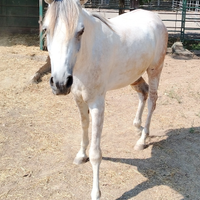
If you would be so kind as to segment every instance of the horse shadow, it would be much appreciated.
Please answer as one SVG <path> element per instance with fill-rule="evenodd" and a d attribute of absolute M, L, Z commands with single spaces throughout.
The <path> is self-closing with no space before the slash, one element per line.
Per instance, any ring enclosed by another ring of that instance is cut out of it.
<path fill-rule="evenodd" d="M 153 145 L 151 158 L 145 159 L 131 159 L 119 158 L 103 157 L 103 160 L 114 162 L 124 163 L 132 166 L 136 166 L 138 170 L 141 174 L 147 178 L 147 181 L 143 182 L 132 189 L 123 193 L 121 197 L 117 198 L 117 200 L 126 200 L 130 199 L 134 197 L 140 193 L 150 188 L 161 185 L 166 185 L 175 190 L 179 193 L 185 198 L 182 199 L 191 199 L 195 200 L 199 199 L 200 195 L 200 127 L 193 127 L 186 129 L 180 129 L 172 130 L 167 133 L 168 138 L 164 140 L 157 142 L 149 144 L 149 145 Z"/>

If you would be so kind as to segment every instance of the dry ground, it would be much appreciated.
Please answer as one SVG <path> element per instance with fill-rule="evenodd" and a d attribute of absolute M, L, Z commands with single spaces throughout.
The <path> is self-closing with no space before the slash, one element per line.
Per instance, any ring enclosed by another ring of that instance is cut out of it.
<path fill-rule="evenodd" d="M 26 37 L 5 37 L 0 37 L 0 199 L 5 200 L 84 200 L 90 199 L 90 193 L 92 185 L 92 171 L 90 163 L 78 166 L 71 164 L 79 148 L 81 134 L 79 115 L 71 94 L 67 96 L 53 96 L 48 82 L 50 74 L 44 76 L 38 85 L 29 85 L 30 78 L 45 62 L 48 53 L 40 51 L 37 42 L 38 38 Z M 187 199 L 196 200 L 200 199 L 200 86 L 200 60 L 196 59 L 190 60 L 174 60 L 167 54 L 159 88 L 159 97 L 156 110 L 152 120 L 150 137 L 148 141 L 148 147 L 143 151 L 134 151 L 133 147 L 138 138 L 134 131 L 132 123 L 138 102 L 137 94 L 128 87 L 108 92 L 106 100 L 105 122 L 102 137 L 102 146 L 103 158 L 100 173 L 100 184 L 102 192 L 102 200 L 125 200 L 129 199 L 142 200 L 176 200 Z M 143 116 L 146 117 L 146 109 Z"/>

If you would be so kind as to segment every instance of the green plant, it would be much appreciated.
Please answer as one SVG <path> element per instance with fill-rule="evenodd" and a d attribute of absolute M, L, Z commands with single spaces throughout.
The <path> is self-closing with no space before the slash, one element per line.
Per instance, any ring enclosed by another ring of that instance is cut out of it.
<path fill-rule="evenodd" d="M 185 41 L 184 43 L 184 47 L 189 50 L 200 50 L 200 43 L 197 41 Z"/>
<path fill-rule="evenodd" d="M 179 104 L 182 103 L 181 98 L 178 94 L 179 93 L 175 92 L 173 88 L 170 90 L 165 92 L 166 95 L 172 99 L 178 100 L 177 101 Z"/>
<path fill-rule="evenodd" d="M 189 133 L 194 133 L 195 131 L 194 127 L 191 127 L 189 131 Z"/>

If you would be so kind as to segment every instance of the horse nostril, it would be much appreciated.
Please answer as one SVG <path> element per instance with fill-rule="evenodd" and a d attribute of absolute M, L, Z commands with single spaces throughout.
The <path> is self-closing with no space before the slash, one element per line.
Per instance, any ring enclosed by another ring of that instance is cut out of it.
<path fill-rule="evenodd" d="M 53 78 L 52 76 L 50 79 L 50 84 L 52 87 L 54 83 Z"/>
<path fill-rule="evenodd" d="M 72 76 L 68 76 L 67 79 L 66 86 L 67 88 L 71 86 L 73 82 L 73 77 Z"/>

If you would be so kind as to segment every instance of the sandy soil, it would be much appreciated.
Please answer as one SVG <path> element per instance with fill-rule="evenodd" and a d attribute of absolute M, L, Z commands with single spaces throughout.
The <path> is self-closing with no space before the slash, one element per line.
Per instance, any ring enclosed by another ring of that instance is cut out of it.
<path fill-rule="evenodd" d="M 40 51 L 37 43 L 38 38 L 14 36 L 0 37 L 0 199 L 5 200 L 84 200 L 90 199 L 90 195 L 92 184 L 92 171 L 90 163 L 78 166 L 72 164 L 74 158 L 79 149 L 81 133 L 80 127 L 79 114 L 71 94 L 67 96 L 54 96 L 51 92 L 49 81 L 50 74 L 45 75 L 40 83 L 36 85 L 29 85 L 29 79 L 45 62 L 48 53 Z M 174 60 L 167 54 L 159 88 L 159 97 L 156 110 L 152 119 L 150 136 L 148 140 L 148 147 L 142 151 L 134 151 L 133 147 L 139 137 L 135 133 L 132 121 L 136 112 L 138 101 L 137 94 L 129 87 L 107 93 L 106 101 L 105 122 L 102 137 L 102 146 L 103 158 L 100 171 L 100 183 L 102 194 L 102 200 L 125 200 L 129 199 L 140 200 L 178 200 L 185 199 L 198 200 L 200 196 L 200 91 L 199 67 L 200 60 L 196 59 L 190 60 Z M 148 111 L 145 109 L 143 122 Z"/>

